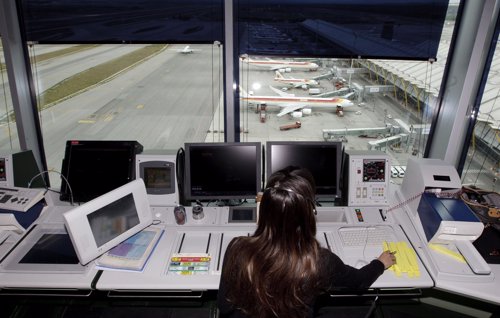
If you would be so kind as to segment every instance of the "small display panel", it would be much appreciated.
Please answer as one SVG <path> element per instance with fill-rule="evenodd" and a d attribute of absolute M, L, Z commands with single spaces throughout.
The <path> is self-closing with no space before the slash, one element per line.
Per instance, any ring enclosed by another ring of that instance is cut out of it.
<path fill-rule="evenodd" d="M 229 223 L 241 223 L 256 222 L 256 209 L 252 207 L 245 208 L 241 207 L 235 208 L 237 207 L 232 207 L 229 212 Z"/>
<path fill-rule="evenodd" d="M 363 182 L 385 182 L 386 160 L 381 160 L 363 159 Z"/>
<path fill-rule="evenodd" d="M 25 264 L 80 264 L 70 238 L 68 234 L 62 233 L 45 233 L 22 258 L 18 263 Z"/>
<path fill-rule="evenodd" d="M 450 182 L 451 180 L 450 176 L 446 175 L 433 175 L 434 180 L 437 181 L 445 181 Z"/>
<path fill-rule="evenodd" d="M 6 169 L 5 158 L 0 158 L 0 181 L 6 181 Z"/>
<path fill-rule="evenodd" d="M 172 172 L 169 167 L 144 167 L 144 177 L 143 179 L 147 188 L 152 188 L 156 189 L 163 188 L 170 188 L 172 185 L 171 178 Z"/>
<path fill-rule="evenodd" d="M 146 187 L 147 193 L 153 195 L 161 195 L 172 194 L 176 192 L 175 187 L 175 162 L 163 159 L 161 161 L 157 155 L 155 160 L 151 160 L 147 155 L 139 155 L 137 175 L 143 179 Z"/>
<path fill-rule="evenodd" d="M 132 194 L 129 194 L 103 207 L 98 209 L 94 212 L 87 215 L 91 230 L 98 248 L 126 231 L 139 224 L 139 219 L 135 205 L 134 199 Z"/>

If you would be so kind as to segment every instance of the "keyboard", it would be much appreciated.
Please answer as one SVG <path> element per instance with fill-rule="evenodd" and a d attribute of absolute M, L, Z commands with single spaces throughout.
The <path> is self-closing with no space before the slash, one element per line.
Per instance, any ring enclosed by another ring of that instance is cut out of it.
<path fill-rule="evenodd" d="M 384 227 L 378 226 L 380 227 L 343 227 L 338 230 L 343 246 L 348 247 L 361 247 L 369 245 L 370 246 L 382 246 L 383 242 L 396 240 L 394 232 L 392 228 L 384 226 Z"/>

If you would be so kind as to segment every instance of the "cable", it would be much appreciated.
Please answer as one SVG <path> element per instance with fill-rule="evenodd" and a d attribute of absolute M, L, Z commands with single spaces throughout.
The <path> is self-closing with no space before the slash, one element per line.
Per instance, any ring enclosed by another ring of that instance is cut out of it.
<path fill-rule="evenodd" d="M 51 170 L 46 170 L 39 173 L 34 176 L 28 183 L 28 188 L 32 187 L 31 186 L 31 183 L 38 177 L 45 173 L 54 172 L 58 174 L 63 178 L 67 185 L 70 192 L 70 203 L 73 207 L 74 204 L 73 199 L 73 192 L 71 187 L 68 181 L 65 176 L 61 173 L 57 171 L 50 169 Z M 46 185 L 45 188 L 48 192 L 49 190 L 47 186 Z M 45 179 L 44 182 L 45 184 Z"/>
<path fill-rule="evenodd" d="M 374 310 L 375 310 L 377 303 L 377 301 L 379 297 L 379 295 L 376 295 L 376 296 L 371 305 L 366 315 L 365 314 L 365 318 L 368 318 L 372 316 Z"/>

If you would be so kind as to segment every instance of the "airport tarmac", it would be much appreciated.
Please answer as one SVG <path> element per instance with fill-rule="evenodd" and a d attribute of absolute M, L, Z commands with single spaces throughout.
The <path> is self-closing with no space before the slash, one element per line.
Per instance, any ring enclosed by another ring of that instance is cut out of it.
<path fill-rule="evenodd" d="M 408 126 L 414 123 L 415 119 L 389 96 L 381 94 L 376 96 L 370 96 L 370 102 L 354 103 L 354 106 L 344 109 L 343 116 L 339 116 L 334 109 L 312 109 L 310 114 L 302 114 L 302 117 L 294 117 L 289 114 L 278 117 L 279 107 L 267 107 L 265 114 L 265 123 L 262 118 L 255 105 L 241 104 L 240 119 L 241 126 L 240 141 L 252 142 L 257 141 L 263 144 L 269 140 L 278 141 L 282 140 L 307 141 L 326 141 L 323 130 L 362 128 L 381 128 L 397 125 L 396 118 L 408 123 Z M 368 142 L 383 138 L 379 133 L 367 136 L 346 133 L 336 138 L 328 138 L 328 141 L 335 141 L 342 142 L 345 150 L 369 150 Z M 249 87 L 255 80 L 261 84 L 261 90 L 255 95 L 276 95 L 267 85 L 273 85 L 273 72 L 250 70 L 252 80 L 249 80 Z M 400 149 L 384 147 L 383 151 L 389 154 L 392 165 L 406 165 L 407 158 L 412 155 L 412 147 L 405 148 L 403 144 Z M 214 117 L 205 142 L 223 141 L 223 133 L 220 129 L 221 125 L 221 118 Z M 317 72 L 289 73 L 285 76 L 293 76 L 298 78 L 302 76 L 316 76 L 321 74 L 321 70 Z M 309 96 L 306 90 L 300 88 L 287 90 L 288 93 L 294 93 L 298 96 Z M 326 91 L 333 88 L 331 81 L 323 80 L 321 90 Z M 291 125 L 300 121 L 300 127 L 281 130 L 280 127 Z M 398 184 L 402 182 L 402 178 L 394 178 L 390 181 Z"/>

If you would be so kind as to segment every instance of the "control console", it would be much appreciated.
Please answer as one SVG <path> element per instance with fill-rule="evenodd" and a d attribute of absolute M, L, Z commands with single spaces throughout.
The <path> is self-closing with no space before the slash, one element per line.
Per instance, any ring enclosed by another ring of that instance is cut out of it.
<path fill-rule="evenodd" d="M 0 209 L 18 211 L 25 212 L 42 199 L 44 198 L 45 189 L 24 188 L 12 187 L 0 187 Z"/>

